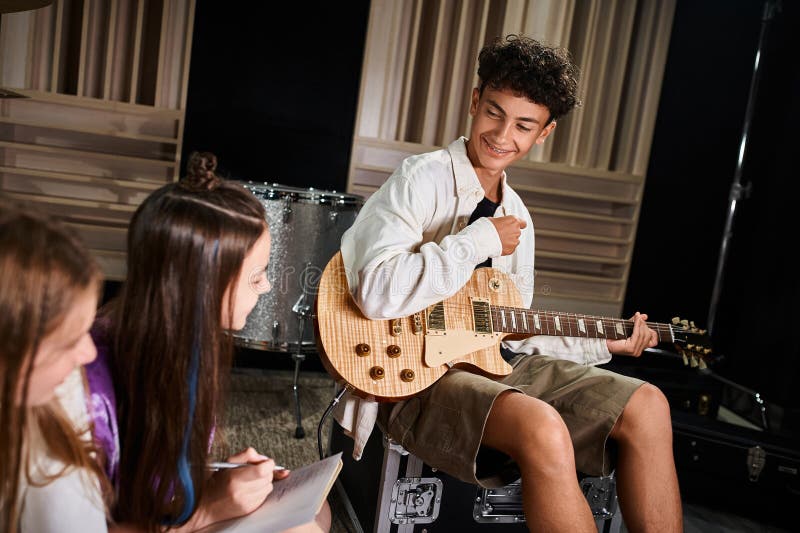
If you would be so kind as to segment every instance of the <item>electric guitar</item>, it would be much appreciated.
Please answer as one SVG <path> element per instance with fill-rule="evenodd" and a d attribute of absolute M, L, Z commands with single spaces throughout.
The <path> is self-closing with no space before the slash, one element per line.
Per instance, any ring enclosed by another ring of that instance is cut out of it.
<path fill-rule="evenodd" d="M 500 355 L 500 343 L 504 338 L 519 339 L 535 335 L 545 335 L 613 339 L 626 339 L 633 332 L 633 321 L 551 311 L 537 311 L 522 307 L 522 298 L 512 279 L 500 270 L 492 268 L 477 268 L 468 283 L 456 294 L 409 317 L 389 320 L 372 320 L 365 318 L 350 295 L 340 251 L 328 263 L 319 282 L 314 319 L 318 349 L 323 365 L 332 376 L 345 382 L 360 396 L 391 402 L 408 398 L 431 386 L 453 366 L 495 377 L 507 376 L 513 369 Z M 674 319 L 672 324 L 647 323 L 658 334 L 658 340 L 680 346 L 686 362 L 702 360 L 706 357 L 699 340 L 704 334 L 686 320 Z"/>

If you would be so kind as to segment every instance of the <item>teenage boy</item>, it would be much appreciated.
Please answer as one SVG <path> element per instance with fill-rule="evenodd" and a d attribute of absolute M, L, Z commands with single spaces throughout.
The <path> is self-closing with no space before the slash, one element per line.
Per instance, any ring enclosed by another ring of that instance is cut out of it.
<path fill-rule="evenodd" d="M 656 386 L 594 367 L 610 360 L 612 354 L 636 356 L 657 343 L 657 334 L 646 325 L 646 314 L 635 313 L 632 337 L 616 340 L 537 336 L 504 344 L 514 372 L 499 381 L 456 368 L 409 401 L 382 405 L 377 419 L 393 439 L 428 464 L 466 481 L 493 488 L 510 482 L 509 469 L 522 477 L 524 511 L 529 528 L 538 531 L 597 531 L 592 515 L 577 481 L 576 470 L 595 476 L 616 471 L 619 501 L 627 528 L 632 531 L 682 531 L 681 503 L 672 450 L 671 419 L 667 400 Z M 472 91 L 470 137 L 456 139 L 447 148 L 407 158 L 362 208 L 354 224 L 343 235 L 341 249 L 353 298 L 368 319 L 406 317 L 450 296 L 463 287 L 476 267 L 491 266 L 511 274 L 529 308 L 533 297 L 534 228 L 526 206 L 506 182 L 506 169 L 553 133 L 557 121 L 577 105 L 577 69 L 565 50 L 548 47 L 526 37 L 510 36 L 485 46 L 479 54 L 479 86 Z"/>

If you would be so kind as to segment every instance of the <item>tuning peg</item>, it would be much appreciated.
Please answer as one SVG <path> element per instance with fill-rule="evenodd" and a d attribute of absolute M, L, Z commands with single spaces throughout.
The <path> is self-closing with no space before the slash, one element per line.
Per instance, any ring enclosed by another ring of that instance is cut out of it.
<path fill-rule="evenodd" d="M 689 325 L 689 324 L 688 320 L 687 320 L 683 319 L 685 320 L 680 320 L 680 324 L 682 325 L 684 329 L 688 329 Z"/>
<path fill-rule="evenodd" d="M 677 316 L 671 319 L 672 324 L 676 325 L 680 323 L 680 318 L 681 317 Z"/>
<path fill-rule="evenodd" d="M 690 351 L 694 351 L 696 349 L 696 345 L 692 344 L 687 344 L 687 349 Z"/>
<path fill-rule="evenodd" d="M 700 358 L 698 362 L 698 367 L 700 370 L 704 370 L 708 368 L 706 363 L 704 359 Z"/>
<path fill-rule="evenodd" d="M 690 358 L 690 367 L 692 368 L 696 368 L 698 365 L 697 357 L 694 355 L 693 354 Z"/>
<path fill-rule="evenodd" d="M 711 348 L 705 348 L 702 350 L 702 354 L 705 356 L 709 355 L 711 352 L 712 351 Z"/>
<path fill-rule="evenodd" d="M 689 323 L 691 327 L 693 330 L 697 330 L 698 329 L 694 321 L 690 321 Z"/>
<path fill-rule="evenodd" d="M 681 354 L 684 366 L 688 366 L 689 364 L 689 362 L 685 352 L 681 352 Z"/>
<path fill-rule="evenodd" d="M 701 335 L 705 335 L 707 332 L 708 331 L 704 329 L 700 329 L 699 331 L 698 329 L 698 333 Z"/>

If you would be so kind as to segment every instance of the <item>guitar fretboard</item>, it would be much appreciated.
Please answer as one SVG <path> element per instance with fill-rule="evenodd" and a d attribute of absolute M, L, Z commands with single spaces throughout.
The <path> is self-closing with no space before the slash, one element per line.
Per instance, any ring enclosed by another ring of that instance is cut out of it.
<path fill-rule="evenodd" d="M 491 311 L 493 330 L 497 332 L 504 332 L 525 335 L 544 335 L 610 339 L 615 340 L 630 337 L 634 328 L 634 324 L 631 320 L 549 311 L 528 310 L 519 308 L 499 306 L 492 306 Z M 675 342 L 672 327 L 668 324 L 648 322 L 648 326 L 657 333 L 659 342 Z"/>

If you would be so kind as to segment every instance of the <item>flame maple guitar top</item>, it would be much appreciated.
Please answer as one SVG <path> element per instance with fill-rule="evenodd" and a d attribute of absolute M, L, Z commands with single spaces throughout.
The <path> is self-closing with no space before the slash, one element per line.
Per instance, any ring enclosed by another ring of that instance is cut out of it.
<path fill-rule="evenodd" d="M 512 369 L 500 356 L 500 341 L 509 333 L 478 334 L 472 309 L 474 299 L 488 300 L 493 305 L 522 307 L 522 299 L 511 278 L 498 270 L 490 268 L 477 269 L 469 281 L 458 293 L 438 304 L 443 312 L 445 328 L 428 327 L 428 313 L 435 305 L 415 315 L 395 320 L 370 320 L 364 316 L 351 297 L 340 251 L 331 260 L 325 268 L 318 287 L 315 322 L 316 338 L 321 359 L 328 372 L 350 385 L 356 394 L 382 401 L 398 401 L 412 396 L 432 385 L 446 373 L 450 364 L 493 377 L 506 376 Z M 451 353 L 459 353 L 458 357 L 450 359 Z M 429 326 L 436 326 L 432 317 Z"/>

